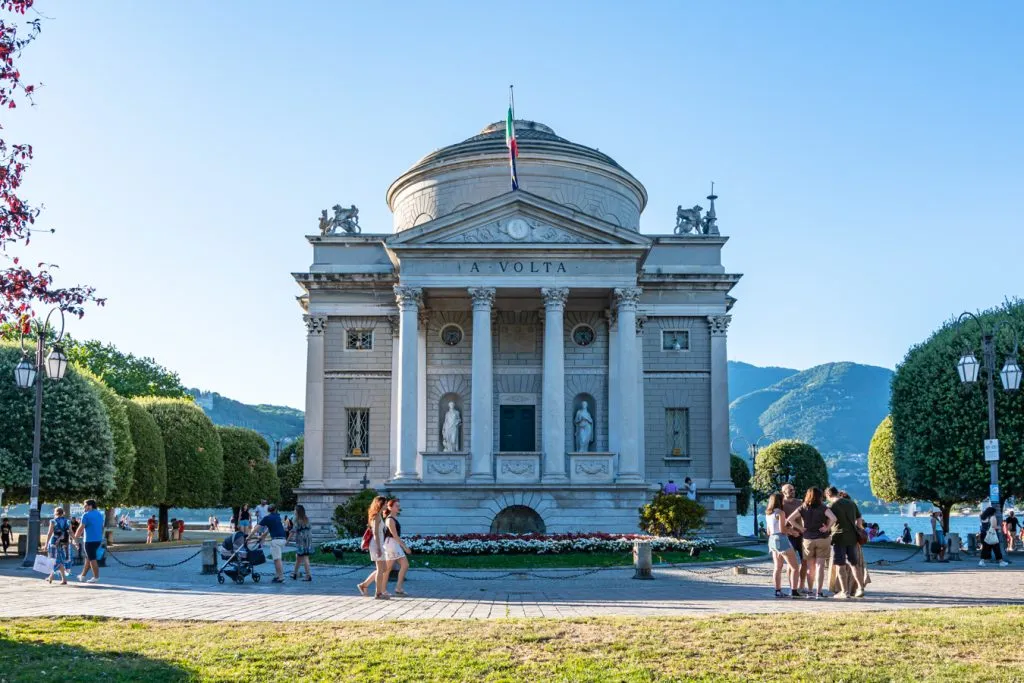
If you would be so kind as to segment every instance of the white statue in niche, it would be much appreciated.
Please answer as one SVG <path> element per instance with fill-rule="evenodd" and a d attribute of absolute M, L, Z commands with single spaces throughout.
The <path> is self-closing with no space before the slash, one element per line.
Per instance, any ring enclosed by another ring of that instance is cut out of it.
<path fill-rule="evenodd" d="M 583 401 L 581 407 L 576 413 L 574 420 L 576 443 L 576 452 L 587 452 L 593 439 L 594 426 L 594 422 L 592 417 L 588 410 L 588 401 Z"/>
<path fill-rule="evenodd" d="M 442 431 L 442 448 L 443 452 L 458 452 L 459 448 L 459 431 L 461 423 L 461 416 L 454 403 L 450 401 L 448 404 L 448 410 L 445 416 Z"/>

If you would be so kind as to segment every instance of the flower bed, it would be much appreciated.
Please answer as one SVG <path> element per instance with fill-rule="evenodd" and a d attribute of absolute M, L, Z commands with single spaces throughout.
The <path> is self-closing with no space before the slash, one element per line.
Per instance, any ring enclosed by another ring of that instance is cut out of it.
<path fill-rule="evenodd" d="M 430 555 L 545 554 L 554 554 L 580 552 L 628 552 L 632 550 L 634 541 L 638 540 L 650 542 L 653 551 L 689 551 L 693 549 L 704 551 L 712 549 L 716 542 L 708 538 L 684 539 L 650 536 L 638 534 L 576 533 L 562 534 L 542 534 L 508 535 L 478 534 L 423 536 L 411 536 L 403 539 L 414 553 Z M 321 544 L 320 551 L 329 553 L 336 549 L 348 552 L 360 551 L 361 538 L 345 538 Z"/>

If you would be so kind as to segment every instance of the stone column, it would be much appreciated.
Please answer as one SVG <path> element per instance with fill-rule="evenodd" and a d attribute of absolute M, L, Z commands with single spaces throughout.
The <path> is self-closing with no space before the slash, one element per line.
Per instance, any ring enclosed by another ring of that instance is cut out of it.
<path fill-rule="evenodd" d="M 426 392 L 427 366 L 427 325 L 429 317 L 427 311 L 421 306 L 418 313 L 419 321 L 419 326 L 417 338 L 418 368 L 416 390 L 418 398 L 418 414 L 417 425 L 418 429 L 416 471 L 422 474 L 422 453 L 427 450 L 427 396 Z"/>
<path fill-rule="evenodd" d="M 400 329 L 399 336 L 401 376 L 400 393 L 399 438 L 398 467 L 393 481 L 416 481 L 419 477 L 416 469 L 418 434 L 418 367 L 419 363 L 418 342 L 418 313 L 422 300 L 422 289 L 408 286 L 396 285 L 394 290 L 400 311 Z"/>
<path fill-rule="evenodd" d="M 707 316 L 710 328 L 710 374 L 711 388 L 710 392 L 711 426 L 711 452 L 712 456 L 710 488 L 734 488 L 731 478 L 730 466 L 729 418 L 727 347 L 727 330 L 731 319 L 731 315 Z"/>
<path fill-rule="evenodd" d="M 642 290 L 636 287 L 614 289 L 617 312 L 617 338 L 621 414 L 617 417 L 612 415 L 610 419 L 618 419 L 620 423 L 620 448 L 618 482 L 628 483 L 641 482 L 643 478 L 640 472 L 638 411 L 636 407 L 639 400 L 638 394 L 637 363 L 635 356 L 637 344 L 636 327 L 638 301 Z"/>
<path fill-rule="evenodd" d="M 390 326 L 392 341 L 392 356 L 390 414 L 390 456 L 388 472 L 397 472 L 398 465 L 399 439 L 400 391 L 401 382 L 400 365 L 400 323 L 398 315 L 389 315 L 387 319 Z"/>
<path fill-rule="evenodd" d="M 325 334 L 327 317 L 307 315 L 303 317 L 307 327 L 307 364 L 304 438 L 305 448 L 302 488 L 323 488 L 324 402 Z"/>
<path fill-rule="evenodd" d="M 542 440 L 544 464 L 542 481 L 556 483 L 567 481 L 565 464 L 566 414 L 565 405 L 564 346 L 564 309 L 569 292 L 569 288 L 541 288 L 545 309 L 544 330 L 542 398 Z"/>
<path fill-rule="evenodd" d="M 638 315 L 636 322 L 636 332 L 635 347 L 637 374 L 637 399 L 636 403 L 637 413 L 637 436 L 638 470 L 642 479 L 646 479 L 645 420 L 644 361 L 643 339 L 644 325 L 647 320 L 647 315 Z"/>
<path fill-rule="evenodd" d="M 491 326 L 492 307 L 496 293 L 494 288 L 475 288 L 468 288 L 473 307 L 472 336 L 471 415 L 470 435 L 471 465 L 470 481 L 493 481 L 492 460 L 494 420 L 493 411 L 493 350 Z"/>
<path fill-rule="evenodd" d="M 616 311 L 608 309 L 607 314 L 609 335 L 608 342 L 608 405 L 605 413 L 608 424 L 608 450 L 617 455 L 620 451 L 620 430 L 618 416 L 621 411 L 619 388 L 619 377 Z"/>

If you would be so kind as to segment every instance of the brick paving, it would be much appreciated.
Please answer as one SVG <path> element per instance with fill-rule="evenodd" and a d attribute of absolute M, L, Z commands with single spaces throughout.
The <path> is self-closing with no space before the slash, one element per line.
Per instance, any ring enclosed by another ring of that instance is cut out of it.
<path fill-rule="evenodd" d="M 425 569 L 411 569 L 406 587 L 410 597 L 379 601 L 360 596 L 354 585 L 368 574 L 368 568 L 314 567 L 315 581 L 270 584 L 273 568 L 268 562 L 262 584 L 218 584 L 215 576 L 202 575 L 199 557 L 173 569 L 132 569 L 113 564 L 101 570 L 102 582 L 95 585 L 48 586 L 41 576 L 9 560 L 0 562 L 0 617 L 83 615 L 139 619 L 174 619 L 220 621 L 302 621 L 527 618 L 535 617 L 646 616 L 676 616 L 771 612 L 850 611 L 966 606 L 1024 605 L 1024 555 L 1008 568 L 979 568 L 975 559 L 939 564 L 922 562 L 920 555 L 910 561 L 871 569 L 871 582 L 866 599 L 845 601 L 774 599 L 769 577 L 760 573 L 768 568 L 767 561 L 745 562 L 756 573 L 737 575 L 731 571 L 732 563 L 682 568 L 656 568 L 654 581 L 631 580 L 632 569 L 609 569 L 579 577 L 581 570 L 545 570 L 526 573 L 498 571 L 445 570 L 454 577 Z M 188 557 L 197 547 L 121 553 L 125 562 L 169 564 Z M 906 550 L 869 550 L 867 560 L 906 558 Z"/>

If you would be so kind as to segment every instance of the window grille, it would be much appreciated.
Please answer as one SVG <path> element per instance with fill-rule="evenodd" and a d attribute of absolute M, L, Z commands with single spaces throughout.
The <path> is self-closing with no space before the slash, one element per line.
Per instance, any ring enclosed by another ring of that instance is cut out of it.
<path fill-rule="evenodd" d="M 372 350 L 373 346 L 373 334 L 372 330 L 346 330 L 346 350 Z"/>
<path fill-rule="evenodd" d="M 347 412 L 348 451 L 350 455 L 359 456 L 368 456 L 369 452 L 369 409 L 361 408 L 349 408 Z"/>
<path fill-rule="evenodd" d="M 689 457 L 688 447 L 689 425 L 687 408 L 667 408 L 666 413 L 666 441 L 671 457 Z"/>
<path fill-rule="evenodd" d="M 689 332 L 686 330 L 662 330 L 662 351 L 689 351 Z"/>

